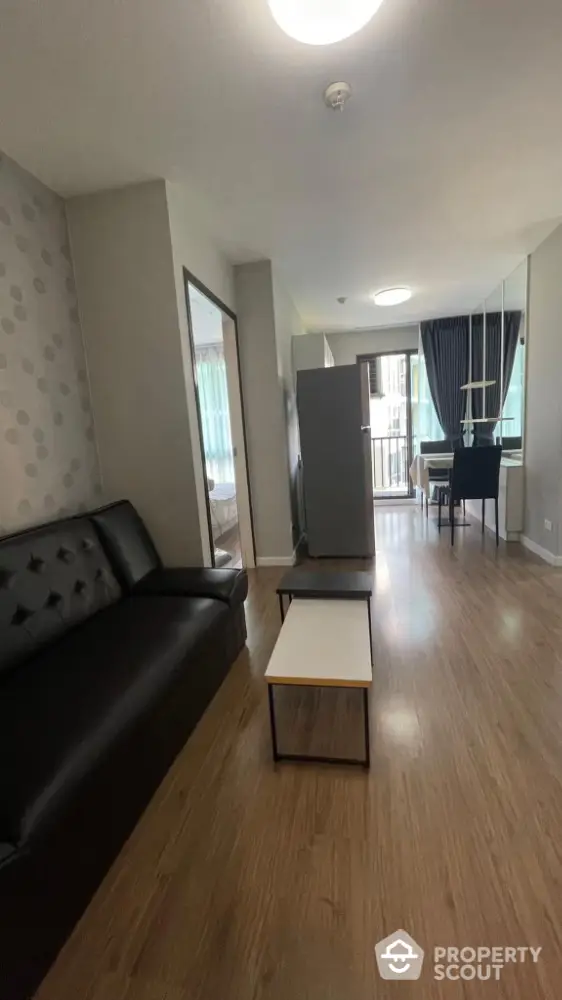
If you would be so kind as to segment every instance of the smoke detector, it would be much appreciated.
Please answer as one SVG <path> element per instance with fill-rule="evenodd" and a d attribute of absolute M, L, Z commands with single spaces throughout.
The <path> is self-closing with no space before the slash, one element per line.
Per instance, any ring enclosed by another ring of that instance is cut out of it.
<path fill-rule="evenodd" d="M 334 82 L 327 87 L 324 93 L 324 100 L 326 105 L 333 110 L 337 110 L 342 111 L 345 105 L 352 95 L 351 86 L 345 82 Z"/>

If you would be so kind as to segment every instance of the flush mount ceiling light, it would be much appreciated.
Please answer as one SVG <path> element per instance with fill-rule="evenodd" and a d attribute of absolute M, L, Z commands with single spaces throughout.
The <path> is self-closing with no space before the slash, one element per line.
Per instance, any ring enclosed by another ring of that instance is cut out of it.
<path fill-rule="evenodd" d="M 272 15 L 281 29 L 300 42 L 312 45 L 329 45 L 349 37 L 365 26 L 371 19 L 381 4 L 383 0 L 268 0 Z"/>
<path fill-rule="evenodd" d="M 397 287 L 377 291 L 373 296 L 375 304 L 379 306 L 391 306 L 400 304 L 409 300 L 412 295 L 411 289 L 404 287 Z"/>

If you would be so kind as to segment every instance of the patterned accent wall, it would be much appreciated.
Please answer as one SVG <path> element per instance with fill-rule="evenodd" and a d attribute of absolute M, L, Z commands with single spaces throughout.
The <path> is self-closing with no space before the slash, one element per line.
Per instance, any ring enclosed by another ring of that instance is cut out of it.
<path fill-rule="evenodd" d="M 0 155 L 0 534 L 61 515 L 82 510 L 98 503 L 101 490 L 88 383 L 63 200 L 9 159 Z"/>

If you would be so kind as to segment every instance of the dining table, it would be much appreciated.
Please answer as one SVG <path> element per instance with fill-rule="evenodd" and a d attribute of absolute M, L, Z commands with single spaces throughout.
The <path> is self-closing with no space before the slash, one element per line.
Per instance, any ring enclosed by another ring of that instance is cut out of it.
<path fill-rule="evenodd" d="M 442 453 L 433 453 L 417 454 L 414 458 L 410 467 L 409 473 L 411 481 L 414 487 L 419 489 L 429 496 L 431 473 L 431 469 L 452 469 L 454 461 L 454 452 Z M 502 463 L 505 464 L 505 460 L 520 460 L 521 456 L 521 451 L 506 451 L 502 452 Z"/>
<path fill-rule="evenodd" d="M 454 460 L 454 455 L 452 451 L 451 453 L 433 453 L 418 454 L 415 456 L 409 470 L 410 479 L 414 487 L 419 489 L 429 496 L 430 484 L 430 474 L 432 469 L 452 469 Z"/>

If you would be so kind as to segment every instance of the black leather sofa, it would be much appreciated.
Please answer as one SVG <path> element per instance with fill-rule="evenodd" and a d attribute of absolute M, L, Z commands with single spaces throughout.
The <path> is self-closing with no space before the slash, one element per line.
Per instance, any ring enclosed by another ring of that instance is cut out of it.
<path fill-rule="evenodd" d="M 0 540 L 0 1000 L 22 1000 L 31 997 L 167 770 L 211 700 L 245 642 L 246 632 L 243 603 L 248 590 L 245 571 L 164 568 L 141 518 L 125 500 L 88 514 L 38 527 Z"/>

